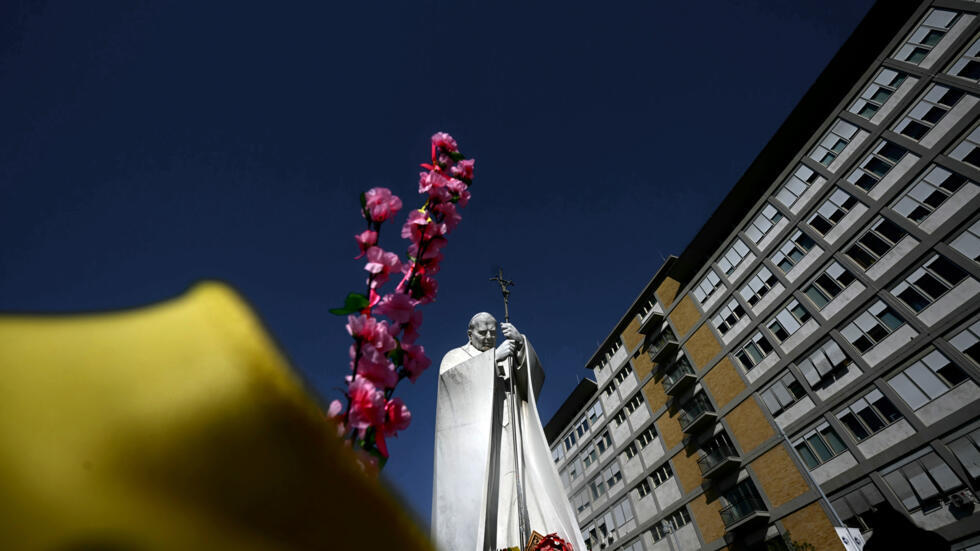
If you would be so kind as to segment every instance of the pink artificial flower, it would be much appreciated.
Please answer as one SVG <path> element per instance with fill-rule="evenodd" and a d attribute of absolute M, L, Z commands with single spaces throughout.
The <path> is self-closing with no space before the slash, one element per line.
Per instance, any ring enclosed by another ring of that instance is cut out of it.
<path fill-rule="evenodd" d="M 438 132 L 431 137 L 432 147 L 435 148 L 444 150 L 451 153 L 458 151 L 458 146 L 456 141 L 450 134 L 443 132 Z"/>
<path fill-rule="evenodd" d="M 451 203 L 441 203 L 433 207 L 434 210 L 443 216 L 443 222 L 447 230 L 443 233 L 447 233 L 455 229 L 462 218 L 458 213 L 455 204 Z"/>
<path fill-rule="evenodd" d="M 409 320 L 401 326 L 402 332 L 402 338 L 401 340 L 403 347 L 407 344 L 413 344 L 419 336 L 418 329 L 422 324 L 423 318 L 423 312 L 420 310 L 414 310 L 411 315 Z"/>
<path fill-rule="evenodd" d="M 432 237 L 433 233 L 432 222 L 427 213 L 419 210 L 414 210 L 408 216 L 405 223 L 402 228 L 401 236 L 406 239 L 410 239 L 413 243 L 417 243 L 425 237 Z"/>
<path fill-rule="evenodd" d="M 387 295 L 383 297 L 376 307 L 378 312 L 398 324 L 403 324 L 410 319 L 414 306 L 410 298 L 405 294 L 396 292 Z"/>
<path fill-rule="evenodd" d="M 355 235 L 355 239 L 360 249 L 361 253 L 354 259 L 358 259 L 364 256 L 368 248 L 374 246 L 377 242 L 378 235 L 377 232 L 370 230 L 366 230 L 359 234 Z"/>
<path fill-rule="evenodd" d="M 465 159 L 460 161 L 450 170 L 453 177 L 469 181 L 473 179 L 475 161 L 472 159 Z"/>
<path fill-rule="evenodd" d="M 399 431 L 406 429 L 410 424 L 412 416 L 409 410 L 402 400 L 396 397 L 388 402 L 385 407 L 386 417 L 383 432 L 387 435 L 394 435 Z"/>
<path fill-rule="evenodd" d="M 348 320 L 347 329 L 350 335 L 354 338 L 370 344 L 383 354 L 392 350 L 396 347 L 396 342 L 390 333 L 391 329 L 385 321 L 379 321 L 372 317 L 362 314 L 357 315 L 349 315 Z"/>
<path fill-rule="evenodd" d="M 431 360 L 425 355 L 424 346 L 416 345 L 409 345 L 402 343 L 402 350 L 404 351 L 403 362 L 404 368 L 410 380 L 414 383 L 419 376 L 430 366 Z"/>
<path fill-rule="evenodd" d="M 376 387 L 373 383 L 365 378 L 358 376 L 349 384 L 348 391 L 351 401 L 349 416 L 349 424 L 353 428 L 363 431 L 372 426 L 379 427 L 383 425 L 385 418 L 385 403 L 384 392 Z"/>
<path fill-rule="evenodd" d="M 389 361 L 386 355 L 369 343 L 361 343 L 360 348 L 360 358 L 358 362 L 357 376 L 369 380 L 375 385 L 381 388 L 392 388 L 396 385 L 398 380 L 394 365 Z M 356 345 L 352 345 L 350 350 L 352 360 L 356 355 Z"/>
<path fill-rule="evenodd" d="M 427 275 L 419 275 L 419 286 L 421 294 L 420 296 L 414 297 L 421 304 L 427 304 L 433 302 L 436 297 L 438 285 L 437 281 L 433 278 Z"/>
<path fill-rule="evenodd" d="M 401 263 L 396 253 L 386 252 L 379 247 L 373 246 L 366 251 L 367 261 L 364 269 L 375 276 L 371 284 L 372 288 L 387 281 L 390 273 L 401 271 Z"/>
<path fill-rule="evenodd" d="M 393 195 L 389 189 L 379 187 L 368 190 L 365 194 L 365 208 L 372 221 L 377 222 L 382 222 L 394 216 L 402 206 L 402 202 L 397 196 Z"/>
<path fill-rule="evenodd" d="M 343 411 L 343 407 L 342 403 L 338 400 L 333 400 L 330 404 L 327 413 L 327 418 L 335 418 L 341 415 Z"/>
<path fill-rule="evenodd" d="M 420 173 L 419 188 L 419 193 L 431 193 L 432 188 L 446 188 L 451 181 L 440 173 L 433 170 L 429 171 Z"/>

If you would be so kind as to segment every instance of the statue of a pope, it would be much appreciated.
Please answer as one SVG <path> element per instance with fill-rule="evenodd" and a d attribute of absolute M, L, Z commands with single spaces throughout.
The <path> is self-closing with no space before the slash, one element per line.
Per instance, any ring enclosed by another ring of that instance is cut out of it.
<path fill-rule="evenodd" d="M 496 348 L 496 320 L 489 313 L 479 313 L 471 319 L 468 330 L 469 343 L 445 354 L 440 367 L 436 421 L 432 518 L 432 536 L 442 551 L 490 551 L 511 547 L 525 548 L 527 541 L 521 541 L 521 502 L 526 503 L 527 535 L 534 531 L 543 534 L 556 533 L 579 551 L 586 549 L 573 512 L 553 462 L 536 408 L 536 400 L 544 379 L 544 372 L 530 343 L 512 324 L 504 323 L 500 329 L 507 340 Z"/>

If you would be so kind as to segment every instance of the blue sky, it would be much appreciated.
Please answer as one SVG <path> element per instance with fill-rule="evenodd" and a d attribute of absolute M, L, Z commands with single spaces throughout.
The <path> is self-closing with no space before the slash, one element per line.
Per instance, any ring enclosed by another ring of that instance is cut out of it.
<path fill-rule="evenodd" d="M 346 371 L 348 338 L 342 320 L 326 312 L 364 284 L 353 235 L 362 230 L 357 194 L 373 186 L 388 186 L 409 205 L 416 204 L 417 166 L 428 155 L 428 137 L 437 130 L 450 131 L 477 162 L 473 198 L 445 252 L 438 302 L 424 308 L 423 344 L 437 366 L 443 352 L 464 343 L 467 319 L 481 309 L 503 315 L 499 291 L 487 278 L 501 265 L 513 281 L 512 321 L 531 338 L 549 376 L 539 405 L 545 423 L 585 372 L 584 364 L 668 254 L 680 253 L 868 10 L 871 1 L 550 3 L 514 2 L 314 2 L 283 4 L 244 2 L 20 2 L 0 3 L 0 311 L 87 311 L 130 307 L 174 297 L 202 278 L 226 280 L 248 299 L 315 391 L 326 400 L 333 398 Z M 429 520 L 436 379 L 435 368 L 398 390 L 415 415 L 411 428 L 389 444 L 393 458 L 383 474 L 425 525 Z M 381 238 L 393 251 L 405 250 L 393 230 Z"/>

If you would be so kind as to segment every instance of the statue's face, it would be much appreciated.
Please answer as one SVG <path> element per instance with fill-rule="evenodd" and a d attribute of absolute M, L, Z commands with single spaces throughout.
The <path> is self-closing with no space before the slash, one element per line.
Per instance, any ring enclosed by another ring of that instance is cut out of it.
<path fill-rule="evenodd" d="M 482 352 L 490 349 L 494 347 L 496 343 L 496 320 L 491 317 L 478 319 L 468 331 L 469 340 L 474 347 Z"/>

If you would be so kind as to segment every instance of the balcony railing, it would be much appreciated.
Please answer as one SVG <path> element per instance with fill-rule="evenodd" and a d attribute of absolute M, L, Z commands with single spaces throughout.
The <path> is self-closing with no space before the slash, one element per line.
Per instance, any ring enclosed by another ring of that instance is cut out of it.
<path fill-rule="evenodd" d="M 769 517 L 769 513 L 761 498 L 754 496 L 745 496 L 740 500 L 732 503 L 728 506 L 720 510 L 720 514 L 726 529 L 733 530 L 759 519 L 764 519 Z"/>
<path fill-rule="evenodd" d="M 740 457 L 737 451 L 732 447 L 726 444 L 722 444 L 709 451 L 702 457 L 698 459 L 698 464 L 703 476 L 706 477 L 717 475 L 740 463 Z"/>
<path fill-rule="evenodd" d="M 650 309 L 640 315 L 640 325 L 639 332 L 643 334 L 648 334 L 656 329 L 664 319 L 665 315 L 658 305 L 654 304 Z"/>
<path fill-rule="evenodd" d="M 666 326 L 658 335 L 653 338 L 648 348 L 649 355 L 652 362 L 659 363 L 669 358 L 677 349 L 679 345 L 676 337 L 670 327 Z"/>
<path fill-rule="evenodd" d="M 682 431 L 689 433 L 693 432 L 717 418 L 715 411 L 703 393 L 698 393 L 690 400 L 685 405 L 679 416 L 679 420 Z"/>
<path fill-rule="evenodd" d="M 696 374 L 686 358 L 682 358 L 669 366 L 662 382 L 665 393 L 672 396 L 679 393 L 697 380 Z"/>

